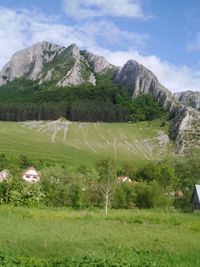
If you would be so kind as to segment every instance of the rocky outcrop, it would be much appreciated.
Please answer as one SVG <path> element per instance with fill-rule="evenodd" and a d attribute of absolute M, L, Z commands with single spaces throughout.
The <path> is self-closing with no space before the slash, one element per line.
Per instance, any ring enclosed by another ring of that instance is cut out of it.
<path fill-rule="evenodd" d="M 69 49 L 71 50 L 71 60 L 75 63 L 70 66 L 69 70 L 66 70 L 66 74 L 64 75 L 60 81 L 58 81 L 57 85 L 60 86 L 79 85 L 85 83 L 83 82 L 88 82 L 93 84 L 94 85 L 96 84 L 96 80 L 93 73 L 91 71 L 88 63 L 85 59 L 80 53 L 79 48 L 75 45 L 73 45 L 68 48 Z"/>
<path fill-rule="evenodd" d="M 95 85 L 96 83 L 95 73 L 102 73 L 109 69 L 115 68 L 105 60 L 105 58 L 96 56 L 88 52 L 82 55 L 77 45 L 73 44 L 67 48 L 46 42 L 39 42 L 31 47 L 18 52 L 14 54 L 9 62 L 5 65 L 0 73 L 0 85 L 6 84 L 14 79 L 24 77 L 33 80 L 38 80 L 40 84 L 45 81 L 51 81 L 60 86 L 78 85 L 86 82 Z"/>
<path fill-rule="evenodd" d="M 171 130 L 175 138 L 176 142 L 176 153 L 181 154 L 185 154 L 189 152 L 192 148 L 196 147 L 200 147 L 200 112 L 190 107 L 185 107 L 187 106 L 179 105 L 181 106 L 177 107 Z"/>
<path fill-rule="evenodd" d="M 91 67 L 92 71 L 97 74 L 102 73 L 110 69 L 116 69 L 118 68 L 112 65 L 103 57 L 98 56 L 91 53 L 87 51 L 83 51 L 82 53 L 88 62 Z"/>
<path fill-rule="evenodd" d="M 180 103 L 178 95 L 173 95 L 170 91 L 160 84 L 158 80 L 152 72 L 136 62 L 137 61 L 130 60 L 116 73 L 115 80 L 118 84 L 127 86 L 130 88 L 133 98 L 134 98 L 141 94 L 149 94 L 151 95 L 168 110 L 169 110 L 174 118 L 172 123 L 171 132 L 176 142 L 176 152 L 180 154 L 187 153 L 191 148 L 196 147 L 200 147 L 200 112 L 192 108 L 186 106 Z M 197 107 L 197 101 L 195 106 L 193 107 Z"/>
<path fill-rule="evenodd" d="M 52 61 L 56 55 L 58 55 L 64 48 L 60 46 L 48 43 L 49 42 L 39 42 L 31 47 L 23 50 L 14 54 L 11 59 L 3 68 L 0 74 L 0 85 L 7 83 L 9 81 L 11 81 L 16 78 L 26 77 L 28 79 L 35 80 L 41 77 L 43 70 L 44 65 Z"/>
<path fill-rule="evenodd" d="M 176 105 L 176 100 L 171 92 L 159 83 L 159 82 L 155 75 L 149 70 L 142 65 L 133 60 L 129 60 L 122 68 L 118 70 L 115 77 L 115 81 L 120 85 L 124 85 L 130 88 L 133 98 L 134 98 L 141 94 L 150 94 L 157 100 L 165 107 L 170 110 L 173 110 Z"/>
<path fill-rule="evenodd" d="M 174 95 L 177 100 L 183 104 L 187 106 L 194 107 L 192 108 L 199 110 L 200 112 L 200 92 L 198 91 L 187 91 L 183 92 L 175 93 Z"/>

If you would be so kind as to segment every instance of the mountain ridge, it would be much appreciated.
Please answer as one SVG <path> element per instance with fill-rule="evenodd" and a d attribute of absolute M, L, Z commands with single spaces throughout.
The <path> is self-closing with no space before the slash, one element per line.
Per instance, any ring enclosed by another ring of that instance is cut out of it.
<path fill-rule="evenodd" d="M 175 95 L 161 84 L 155 75 L 149 70 L 134 60 L 130 60 L 121 68 L 115 66 L 109 63 L 104 57 L 100 57 L 87 51 L 80 51 L 77 45 L 73 44 L 67 48 L 43 41 L 16 53 L 12 56 L 10 61 L 5 65 L 0 73 L 0 85 L 6 84 L 16 78 L 24 77 L 31 80 L 36 80 L 40 83 L 47 81 L 53 81 L 58 87 L 80 85 L 84 83 L 90 83 L 96 86 L 96 76 L 105 73 L 111 69 L 113 72 L 113 81 L 119 85 L 128 87 L 134 99 L 141 94 L 151 94 L 165 109 L 169 110 L 173 118 L 171 132 L 177 144 L 177 153 L 183 154 L 194 147 L 200 147 L 200 143 L 199 139 L 200 133 L 200 113 L 198 110 L 198 105 L 192 105 L 191 102 L 186 103 L 181 96 Z"/>

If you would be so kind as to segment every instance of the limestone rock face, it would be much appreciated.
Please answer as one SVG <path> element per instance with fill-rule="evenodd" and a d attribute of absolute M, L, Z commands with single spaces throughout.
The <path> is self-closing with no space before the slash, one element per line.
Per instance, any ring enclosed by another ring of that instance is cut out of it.
<path fill-rule="evenodd" d="M 52 81 L 59 86 L 79 85 L 86 82 L 96 85 L 96 80 L 95 75 L 96 73 L 100 74 L 114 67 L 105 60 L 105 58 L 96 56 L 91 53 L 87 52 L 82 56 L 77 45 L 73 44 L 66 48 L 61 46 L 56 45 L 46 42 L 39 42 L 31 47 L 18 52 L 14 54 L 9 62 L 5 65 L 0 73 L 0 86 L 9 82 L 16 78 L 24 77 L 33 80 L 38 80 L 40 84 L 45 81 Z"/>
<path fill-rule="evenodd" d="M 93 72 L 98 74 L 108 70 L 109 69 L 116 69 L 118 68 L 112 65 L 103 57 L 95 55 L 87 51 L 84 51 L 84 55 L 91 67 Z"/>
<path fill-rule="evenodd" d="M 69 47 L 71 50 L 71 55 L 74 60 L 74 64 L 71 69 L 69 69 L 62 79 L 57 83 L 58 86 L 62 86 L 79 85 L 85 83 L 83 82 L 88 82 L 94 85 L 96 85 L 96 79 L 94 75 L 90 69 L 89 63 L 87 61 L 80 53 L 79 48 L 75 45 L 73 45 Z"/>
<path fill-rule="evenodd" d="M 56 45 L 51 44 L 47 42 L 41 42 L 36 44 L 29 48 L 23 50 L 14 54 L 11 59 L 3 68 L 0 74 L 0 85 L 7 83 L 8 81 L 12 81 L 13 79 L 18 78 L 25 77 L 29 79 L 34 80 L 38 79 L 42 73 L 44 64 L 49 62 L 53 60 L 53 58 L 63 50 L 63 47 Z"/>
<path fill-rule="evenodd" d="M 185 106 L 186 103 L 183 100 L 183 104 L 179 103 L 181 97 L 172 94 L 170 91 L 160 84 L 158 80 L 153 73 L 135 61 L 130 60 L 116 73 L 115 80 L 118 84 L 127 86 L 130 88 L 133 98 L 134 98 L 141 94 L 149 94 L 151 95 L 168 110 L 174 115 L 173 123 L 171 128 L 171 132 L 173 133 L 176 144 L 176 153 L 181 154 L 187 153 L 192 147 L 200 147 L 200 112 L 192 108 Z M 198 104 L 197 98 L 195 102 L 189 101 L 190 105 L 197 108 Z"/>
<path fill-rule="evenodd" d="M 165 107 L 171 110 L 173 109 L 176 103 L 176 101 L 173 95 L 170 91 L 160 84 L 158 80 L 154 74 L 149 70 L 147 69 L 142 65 L 133 60 L 129 60 L 122 68 L 118 70 L 115 77 L 115 81 L 119 84 L 128 86 L 130 88 L 133 98 L 134 98 L 141 94 L 150 94 L 156 99 Z"/>
<path fill-rule="evenodd" d="M 187 107 L 182 105 L 178 107 L 177 107 L 175 116 L 172 127 L 172 131 L 174 131 L 176 139 L 176 152 L 179 154 L 185 154 L 195 147 L 200 147 L 200 112 L 190 107 Z"/>
<path fill-rule="evenodd" d="M 182 92 L 176 93 L 174 94 L 175 98 L 180 102 L 185 105 L 188 106 L 192 107 L 200 111 L 200 92 L 198 91 L 184 91 L 186 92 Z"/>

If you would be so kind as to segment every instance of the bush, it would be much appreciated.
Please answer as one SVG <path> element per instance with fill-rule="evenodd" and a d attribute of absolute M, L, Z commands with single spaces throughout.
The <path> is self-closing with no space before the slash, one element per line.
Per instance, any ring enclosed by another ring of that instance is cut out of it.
<path fill-rule="evenodd" d="M 152 182 L 148 184 L 144 182 L 142 183 L 138 183 L 136 186 L 136 206 L 140 208 L 150 208 L 165 207 L 169 207 L 171 204 L 171 199 L 170 197 L 165 195 L 162 186 L 159 185 L 156 181 L 152 181 Z"/>
<path fill-rule="evenodd" d="M 27 206 L 31 207 L 35 206 L 40 206 L 44 204 L 45 196 L 42 189 L 41 185 L 38 183 L 32 184 L 25 182 L 21 181 L 23 182 L 19 182 L 17 187 L 11 185 L 10 191 L 9 194 L 9 203 L 15 206 Z"/>
<path fill-rule="evenodd" d="M 125 183 L 121 183 L 123 184 L 119 184 L 116 186 L 114 195 L 113 204 L 112 206 L 115 208 L 126 208 L 128 209 L 133 208 L 135 207 L 136 197 L 135 187 L 133 184 Z"/>

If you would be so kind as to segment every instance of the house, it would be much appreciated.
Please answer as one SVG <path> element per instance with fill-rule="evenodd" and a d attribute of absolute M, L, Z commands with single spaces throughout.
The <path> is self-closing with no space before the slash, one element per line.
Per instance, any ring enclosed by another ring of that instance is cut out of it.
<path fill-rule="evenodd" d="M 200 209 L 200 185 L 195 185 L 195 186 L 192 196 L 192 200 L 191 200 L 193 207 L 194 211 L 196 209 Z"/>
<path fill-rule="evenodd" d="M 10 176 L 10 172 L 6 169 L 0 172 L 0 182 L 4 182 L 3 181 L 8 179 Z"/>
<path fill-rule="evenodd" d="M 119 176 L 117 179 L 118 183 L 124 183 L 125 182 L 132 183 L 132 180 L 127 176 Z"/>
<path fill-rule="evenodd" d="M 35 168 L 31 167 L 30 166 L 27 170 L 23 171 L 23 180 L 29 182 L 33 183 L 38 182 L 40 181 L 41 173 L 36 170 Z"/>

